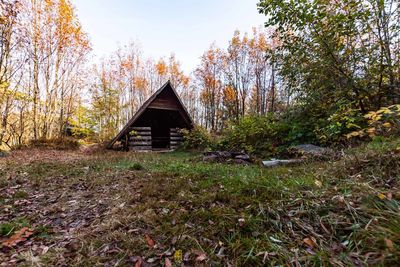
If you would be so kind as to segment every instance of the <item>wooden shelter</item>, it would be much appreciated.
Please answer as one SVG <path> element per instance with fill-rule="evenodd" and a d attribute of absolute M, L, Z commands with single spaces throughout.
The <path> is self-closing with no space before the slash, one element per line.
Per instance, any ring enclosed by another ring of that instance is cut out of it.
<path fill-rule="evenodd" d="M 156 92 L 147 100 L 127 124 L 107 146 L 110 150 L 118 141 L 126 150 L 155 150 L 176 149 L 183 138 L 179 129 L 193 129 L 193 122 L 190 116 L 177 93 L 169 80 Z"/>

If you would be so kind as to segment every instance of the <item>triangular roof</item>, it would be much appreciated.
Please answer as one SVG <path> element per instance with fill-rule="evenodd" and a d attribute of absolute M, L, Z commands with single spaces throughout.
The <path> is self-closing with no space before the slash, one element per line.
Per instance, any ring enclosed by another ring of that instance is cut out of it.
<path fill-rule="evenodd" d="M 190 129 L 191 128 L 193 127 L 193 121 L 190 116 L 188 112 L 181 99 L 172 85 L 172 84 L 169 79 L 165 84 L 150 97 L 141 107 L 136 113 L 116 136 L 107 146 L 107 148 L 112 148 L 116 141 L 120 140 L 126 133 L 129 129 L 140 117 L 145 111 L 159 96 L 164 90 L 171 89 L 178 103 L 181 107 L 181 112 L 180 112 L 184 119 L 187 123 Z"/>

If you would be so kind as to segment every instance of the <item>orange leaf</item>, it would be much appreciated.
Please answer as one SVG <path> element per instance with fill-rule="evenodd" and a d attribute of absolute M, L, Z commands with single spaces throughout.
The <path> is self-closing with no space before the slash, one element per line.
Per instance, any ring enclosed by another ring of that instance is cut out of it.
<path fill-rule="evenodd" d="M 165 258 L 165 267 L 172 267 L 172 264 L 169 258 Z"/>
<path fill-rule="evenodd" d="M 147 243 L 150 248 L 153 248 L 155 245 L 155 241 L 147 234 L 145 234 L 145 238 Z"/>
<path fill-rule="evenodd" d="M 27 240 L 33 233 L 34 232 L 30 229 L 26 227 L 24 227 L 18 231 L 8 239 L 3 242 L 2 245 L 8 247 L 13 247 L 17 245 L 19 243 Z"/>
<path fill-rule="evenodd" d="M 317 245 L 314 238 L 310 237 L 312 238 L 307 238 L 303 239 L 303 241 L 305 244 L 311 248 L 317 247 Z"/>
<path fill-rule="evenodd" d="M 135 266 L 136 267 L 141 267 L 142 265 L 142 259 L 140 258 L 136 261 Z"/>

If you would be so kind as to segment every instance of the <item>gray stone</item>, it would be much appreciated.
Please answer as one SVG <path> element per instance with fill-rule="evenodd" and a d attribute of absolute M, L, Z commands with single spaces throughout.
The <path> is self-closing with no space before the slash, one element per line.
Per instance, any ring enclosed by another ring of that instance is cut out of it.
<path fill-rule="evenodd" d="M 217 161 L 218 157 L 217 155 L 213 154 L 209 155 L 205 155 L 203 158 L 203 161 L 206 162 L 213 162 Z"/>
<path fill-rule="evenodd" d="M 235 156 L 235 159 L 237 159 L 245 161 L 250 161 L 250 156 L 246 154 L 243 154 Z"/>
<path fill-rule="evenodd" d="M 250 164 L 249 161 L 244 160 L 240 159 L 235 159 L 232 161 L 236 164 L 241 165 L 249 165 Z"/>
<path fill-rule="evenodd" d="M 217 151 L 216 153 L 222 158 L 226 159 L 231 158 L 232 158 L 232 154 L 230 152 L 226 151 Z"/>
<path fill-rule="evenodd" d="M 311 144 L 303 144 L 292 147 L 291 150 L 294 154 L 300 155 L 304 157 L 324 158 L 332 156 L 334 153 L 332 149 L 322 147 Z"/>

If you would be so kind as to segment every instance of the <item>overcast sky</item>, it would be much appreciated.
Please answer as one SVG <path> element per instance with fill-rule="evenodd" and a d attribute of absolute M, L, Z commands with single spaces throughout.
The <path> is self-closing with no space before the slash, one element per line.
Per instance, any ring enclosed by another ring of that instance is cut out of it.
<path fill-rule="evenodd" d="M 172 53 L 176 55 L 186 73 L 191 72 L 199 62 L 199 58 L 208 47 L 214 42 L 221 47 L 226 47 L 235 30 L 251 32 L 252 28 L 263 25 L 264 17 L 258 13 L 256 5 L 258 0 L 72 0 L 84 30 L 89 34 L 93 48 L 94 55 L 98 58 L 108 55 L 120 46 L 128 44 L 132 41 L 139 43 L 146 57 L 156 58 L 167 57 Z"/>

